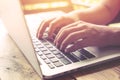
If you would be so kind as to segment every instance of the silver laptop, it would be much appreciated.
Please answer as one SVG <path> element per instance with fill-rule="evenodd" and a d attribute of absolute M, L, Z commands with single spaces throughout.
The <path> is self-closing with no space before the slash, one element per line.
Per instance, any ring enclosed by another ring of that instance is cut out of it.
<path fill-rule="evenodd" d="M 21 5 L 19 0 L 1 0 L 0 3 L 0 16 L 2 19 L 10 35 L 16 44 L 22 52 L 28 61 L 37 73 L 40 75 L 41 79 L 45 79 L 44 78 L 48 79 L 62 75 L 66 74 L 67 73 L 73 72 L 79 69 L 79 70 L 84 68 L 99 64 L 107 61 L 118 59 L 120 58 L 120 47 L 111 47 L 101 48 L 93 47 L 89 47 L 82 49 L 76 51 L 71 53 L 64 53 L 60 51 L 54 45 L 50 40 L 45 37 L 39 41 L 33 34 L 31 38 L 31 36 L 25 20 Z"/>

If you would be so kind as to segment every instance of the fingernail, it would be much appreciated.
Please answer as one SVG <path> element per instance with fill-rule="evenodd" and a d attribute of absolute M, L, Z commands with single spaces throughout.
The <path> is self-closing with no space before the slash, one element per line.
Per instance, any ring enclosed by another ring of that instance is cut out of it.
<path fill-rule="evenodd" d="M 68 50 L 67 49 L 63 50 L 66 52 L 64 53 L 68 53 Z"/>
<path fill-rule="evenodd" d="M 54 40 L 54 44 L 56 44 L 56 40 Z"/>
<path fill-rule="evenodd" d="M 70 49 L 65 49 L 66 54 L 67 53 L 70 53 L 71 52 Z"/>
<path fill-rule="evenodd" d="M 57 48 L 59 48 L 58 45 L 57 41 L 55 44 Z"/>
<path fill-rule="evenodd" d="M 61 50 L 60 47 L 60 46 L 56 41 L 56 45 L 59 50 Z"/>
<path fill-rule="evenodd" d="M 48 32 L 48 36 L 51 37 L 53 36 Z"/>
<path fill-rule="evenodd" d="M 63 51 L 62 47 L 60 47 L 60 50 Z"/>
<path fill-rule="evenodd" d="M 37 34 L 36 37 L 39 38 L 42 36 L 39 34 Z"/>

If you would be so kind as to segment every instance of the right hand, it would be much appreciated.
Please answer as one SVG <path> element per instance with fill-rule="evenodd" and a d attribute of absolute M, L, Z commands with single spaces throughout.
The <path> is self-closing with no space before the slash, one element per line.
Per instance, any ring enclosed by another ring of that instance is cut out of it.
<path fill-rule="evenodd" d="M 52 38 L 54 33 L 56 33 L 57 34 L 61 28 L 65 26 L 74 22 L 75 22 L 75 20 L 72 16 L 71 14 L 65 14 L 63 15 L 55 18 L 47 19 L 49 20 L 44 20 L 40 26 L 39 27 L 37 32 L 37 36 L 39 39 L 42 38 L 43 34 L 45 31 L 48 26 L 49 28 L 48 33 L 48 37 L 51 38 Z"/>

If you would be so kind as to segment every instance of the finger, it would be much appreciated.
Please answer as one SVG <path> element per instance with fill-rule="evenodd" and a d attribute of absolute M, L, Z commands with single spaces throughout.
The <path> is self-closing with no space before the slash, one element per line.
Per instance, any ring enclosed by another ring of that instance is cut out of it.
<path fill-rule="evenodd" d="M 89 46 L 88 40 L 86 39 L 82 39 L 84 40 L 77 41 L 76 43 L 69 47 L 65 49 L 65 52 L 73 52 L 79 49 L 81 49 L 85 47 Z"/>
<path fill-rule="evenodd" d="M 56 40 L 61 34 L 61 32 L 62 34 L 64 30 L 67 30 L 68 32 L 68 29 L 71 30 L 70 28 L 72 27 L 76 27 L 77 26 L 79 22 L 75 22 L 75 23 L 70 24 L 66 26 L 61 29 L 60 30 L 56 36 Z"/>
<path fill-rule="evenodd" d="M 84 25 L 83 24 L 81 24 L 82 27 L 79 27 L 77 26 L 78 25 L 78 22 L 77 23 L 74 23 L 67 26 L 61 29 L 57 35 L 54 41 L 55 44 L 57 44 L 56 46 L 58 46 L 58 48 L 63 41 L 68 35 L 74 32 L 79 31 L 84 29 Z M 79 23 L 80 24 L 80 23 Z M 79 26 L 80 26 L 80 25 Z"/>
<path fill-rule="evenodd" d="M 56 45 L 58 43 L 59 45 L 61 41 L 59 41 L 64 39 L 64 38 L 69 32 L 70 31 L 72 30 L 73 32 L 73 29 L 71 27 L 75 26 L 77 24 L 71 24 L 67 26 L 66 26 L 61 29 L 60 30 L 56 36 L 54 42 Z M 60 36 L 60 35 L 64 35 L 65 36 Z M 60 40 L 60 38 L 61 38 L 61 39 Z"/>
<path fill-rule="evenodd" d="M 68 29 L 72 27 L 77 27 L 78 24 L 81 24 L 81 21 L 76 21 L 78 22 L 75 22 L 66 26 L 61 29 L 60 30 L 56 37 L 56 38 L 59 37 L 60 34 L 66 29 Z M 84 24 L 80 25 L 83 26 L 83 25 Z M 79 28 L 79 30 L 80 30 L 80 29 Z"/>
<path fill-rule="evenodd" d="M 50 38 L 51 36 L 52 38 L 53 33 L 54 35 L 55 30 L 63 26 L 62 18 L 60 18 L 62 17 L 58 18 L 51 22 L 49 28 L 50 26 L 48 33 Z"/>
<path fill-rule="evenodd" d="M 38 38 L 42 38 L 44 32 L 49 25 L 52 20 L 54 20 L 54 18 L 53 18 L 43 21 L 39 27 L 37 32 L 37 36 Z"/>
<path fill-rule="evenodd" d="M 67 25 L 68 24 L 72 23 L 73 22 L 64 16 L 61 16 L 59 17 L 50 23 L 50 28 L 48 34 L 49 32 L 49 37 L 52 37 L 53 33 L 57 30 L 55 29 L 59 29 L 59 31 L 62 27 Z"/>
<path fill-rule="evenodd" d="M 86 38 L 87 38 L 87 36 L 85 30 L 81 30 L 81 31 L 74 32 L 70 34 L 66 37 L 67 38 L 63 40 L 60 47 L 61 50 L 64 50 L 69 44 L 74 43 L 78 40 L 80 40 Z"/>

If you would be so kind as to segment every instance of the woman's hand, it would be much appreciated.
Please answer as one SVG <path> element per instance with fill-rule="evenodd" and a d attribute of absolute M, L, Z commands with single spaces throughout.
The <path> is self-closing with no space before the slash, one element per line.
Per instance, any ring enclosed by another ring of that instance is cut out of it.
<path fill-rule="evenodd" d="M 68 52 L 71 52 L 76 50 L 82 48 L 90 46 L 97 46 L 99 47 L 111 45 L 115 44 L 114 41 L 115 41 L 114 38 L 114 29 L 111 28 L 107 26 L 93 24 L 81 21 L 77 21 L 79 22 L 76 22 L 72 24 L 65 26 L 62 28 L 61 29 L 58 33 L 54 41 L 54 42 L 59 49 L 60 47 L 60 50 Z"/>
<path fill-rule="evenodd" d="M 48 26 L 49 29 L 48 30 L 48 35 L 51 39 L 52 38 L 54 33 L 56 33 L 63 27 L 74 22 L 75 22 L 76 18 L 75 20 L 74 14 L 68 13 L 70 14 L 65 14 L 61 16 L 54 18 L 53 18 L 46 20 L 43 21 L 38 30 L 37 35 L 38 38 L 42 38 L 43 34 Z"/>

